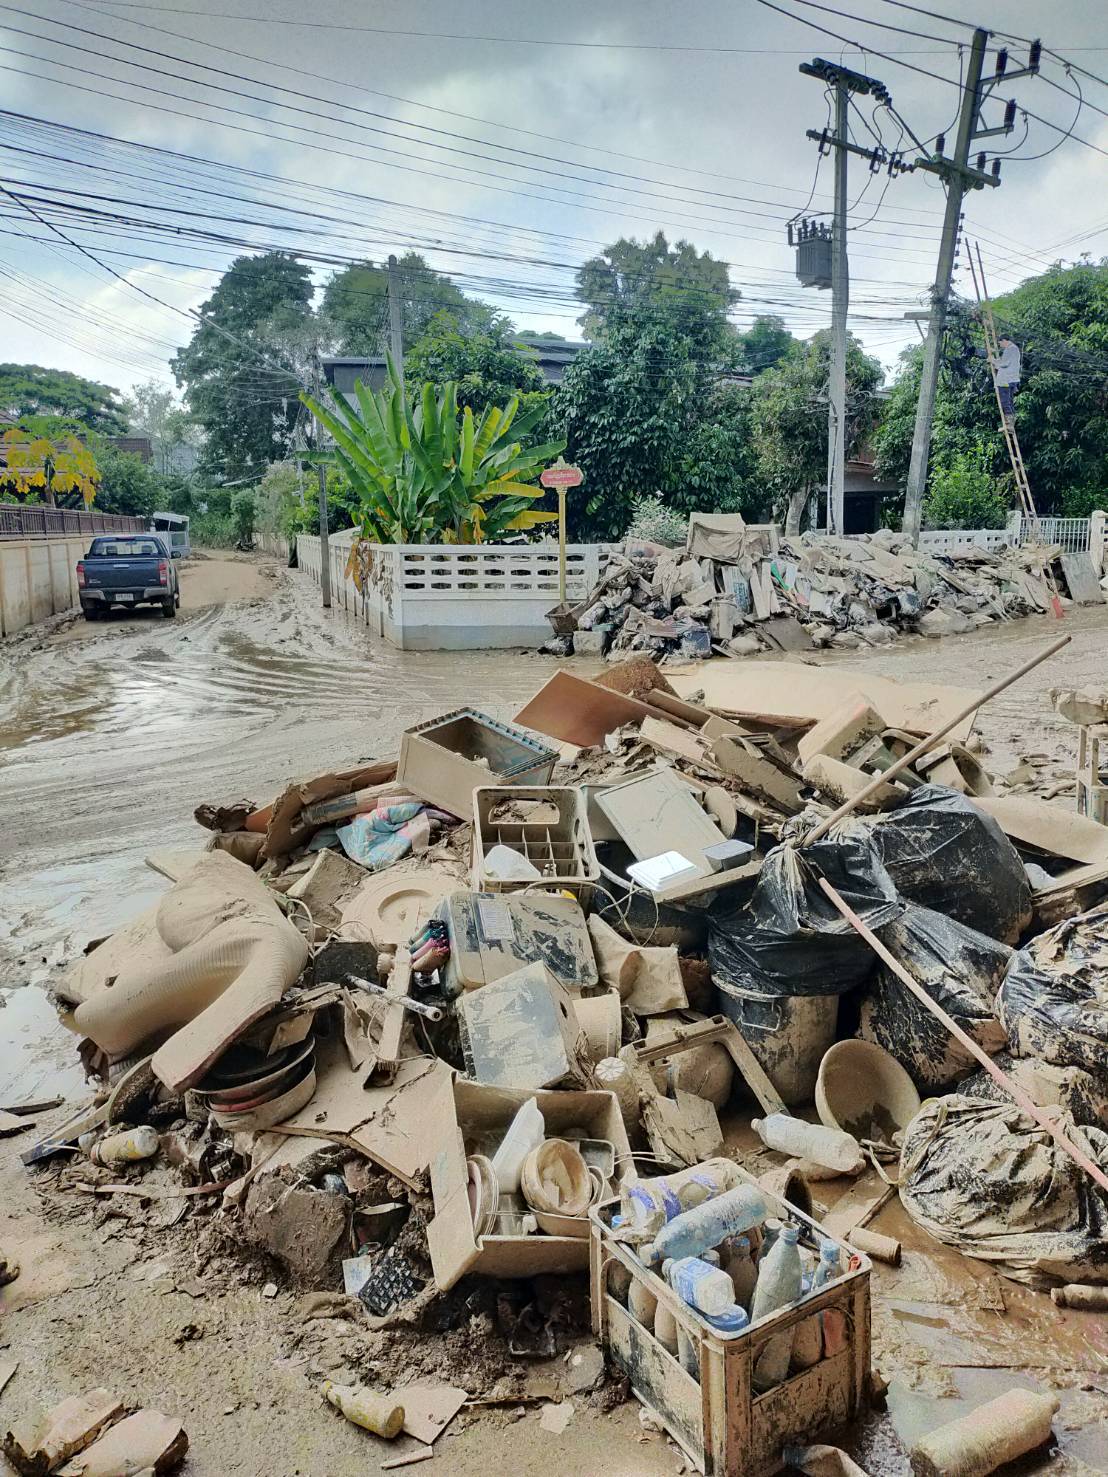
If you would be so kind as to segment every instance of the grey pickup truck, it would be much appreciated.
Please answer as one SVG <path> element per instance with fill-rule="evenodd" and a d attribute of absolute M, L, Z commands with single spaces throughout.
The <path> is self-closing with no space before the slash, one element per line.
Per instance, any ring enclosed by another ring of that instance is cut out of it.
<path fill-rule="evenodd" d="M 165 618 L 173 618 L 181 599 L 177 570 L 163 541 L 152 534 L 98 536 L 92 540 L 87 554 L 76 565 L 80 602 L 85 618 L 91 621 L 109 613 L 114 605 L 133 607 L 140 604 L 160 604 Z"/>

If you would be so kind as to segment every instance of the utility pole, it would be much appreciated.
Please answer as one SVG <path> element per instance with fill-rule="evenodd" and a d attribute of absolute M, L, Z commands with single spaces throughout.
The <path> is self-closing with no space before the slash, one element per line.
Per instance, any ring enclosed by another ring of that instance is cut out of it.
<path fill-rule="evenodd" d="M 316 422 L 316 442 L 315 449 L 317 461 L 320 552 L 321 559 L 320 578 L 323 609 L 331 609 L 331 588 L 329 554 L 329 520 L 326 479 L 326 466 L 322 459 L 323 427 L 317 417 Z M 315 365 L 315 399 L 319 398 L 322 379 L 320 361 L 317 354 Z"/>
<path fill-rule="evenodd" d="M 1012 132 L 1017 107 L 1013 99 L 1007 102 L 1003 126 L 982 129 L 978 127 L 982 107 L 994 85 L 1037 73 L 1041 48 L 1039 41 L 1032 42 L 1028 66 L 1008 72 L 1006 51 L 998 52 L 995 76 L 982 83 L 982 74 L 989 32 L 978 27 L 973 35 L 961 103 L 953 158 L 943 158 L 945 140 L 939 135 L 934 156 L 916 160 L 915 166 L 939 175 L 946 183 L 947 199 L 925 347 L 904 508 L 903 531 L 918 546 L 924 495 L 926 489 L 930 441 L 943 339 L 946 323 L 965 191 L 999 186 L 1000 159 L 994 159 L 991 172 L 986 174 L 984 152 L 979 153 L 974 167 L 970 165 L 970 152 L 976 140 Z"/>
<path fill-rule="evenodd" d="M 388 259 L 388 287 L 390 330 L 390 352 L 402 385 L 404 381 L 404 358 L 402 305 L 399 288 L 400 273 L 396 256 L 391 254 Z"/>
<path fill-rule="evenodd" d="M 849 283 L 847 236 L 847 190 L 849 153 L 854 153 L 869 160 L 871 172 L 883 168 L 889 157 L 883 149 L 867 149 L 850 142 L 848 108 L 851 94 L 873 95 L 880 104 L 892 101 L 884 85 L 876 79 L 817 57 L 812 63 L 801 63 L 799 70 L 835 89 L 835 134 L 807 130 L 807 137 L 819 142 L 821 154 L 835 148 L 834 201 L 833 227 L 830 238 L 830 274 L 798 272 L 805 285 L 832 286 L 832 313 L 828 397 L 827 532 L 840 535 L 844 532 L 844 501 L 846 433 L 846 372 Z M 806 230 L 802 238 L 814 244 L 827 241 L 822 234 L 809 235 Z M 791 224 L 788 239 L 794 244 Z"/>
<path fill-rule="evenodd" d="M 829 372 L 829 408 L 827 482 L 828 495 L 827 522 L 828 532 L 840 536 L 844 533 L 847 323 L 849 303 L 849 280 L 847 242 L 847 200 L 848 150 L 840 146 L 848 137 L 848 87 L 840 75 L 836 82 L 836 150 L 834 184 L 834 220 L 832 236 L 832 330 Z"/>

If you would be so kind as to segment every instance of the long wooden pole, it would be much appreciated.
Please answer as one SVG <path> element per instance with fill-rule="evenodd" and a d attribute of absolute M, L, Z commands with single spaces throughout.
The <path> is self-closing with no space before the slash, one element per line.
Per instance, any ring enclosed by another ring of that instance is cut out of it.
<path fill-rule="evenodd" d="M 1108 1192 L 1108 1177 L 1031 1098 L 996 1065 L 989 1056 L 933 999 L 850 907 L 834 887 L 824 879 L 819 879 L 822 890 L 842 916 L 865 940 L 883 962 L 897 977 L 946 1028 L 957 1041 L 976 1058 L 989 1073 L 1009 1094 L 1018 1106 L 1026 1113 L 1058 1143 L 1059 1147 L 1103 1189 Z"/>
<path fill-rule="evenodd" d="M 839 821 L 852 812 L 865 800 L 931 748 L 979 708 L 1059 650 L 1072 639 L 1066 635 L 1059 638 L 1041 652 L 992 686 L 939 729 L 924 739 L 837 809 L 799 843 L 801 849 L 820 839 Z"/>

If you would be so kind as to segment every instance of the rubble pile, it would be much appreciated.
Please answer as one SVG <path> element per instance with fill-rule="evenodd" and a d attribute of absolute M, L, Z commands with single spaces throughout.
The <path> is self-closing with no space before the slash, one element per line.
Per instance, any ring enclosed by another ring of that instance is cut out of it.
<path fill-rule="evenodd" d="M 350 1377 L 319 1382 L 318 1402 L 422 1460 L 458 1412 L 523 1398 L 534 1361 L 566 1355 L 543 1429 L 561 1430 L 577 1399 L 620 1399 L 625 1374 L 660 1426 L 707 1470 L 760 1470 L 862 1409 L 869 1395 L 869 1255 L 897 1266 L 900 1243 L 865 1226 L 895 1191 L 926 1232 L 1036 1286 L 1108 1283 L 1108 1186 L 1088 1177 L 1108 1170 L 1108 1001 L 1103 988 L 1108 828 L 1005 788 L 984 770 L 972 728 L 982 692 L 767 661 L 706 664 L 669 680 L 649 657 L 685 640 L 650 627 L 718 622 L 720 571 L 781 594 L 841 633 L 941 610 L 930 572 L 877 539 L 845 589 L 812 546 L 767 548 L 744 575 L 742 561 L 766 530 L 742 530 L 739 556 L 712 562 L 711 592 L 698 556 L 626 556 L 578 623 L 623 611 L 613 647 L 638 653 L 590 680 L 560 670 L 509 723 L 469 707 L 411 727 L 397 756 L 294 782 L 270 802 L 202 803 L 205 848 L 148 857 L 170 884 L 158 903 L 71 965 L 56 994 L 96 1088 L 91 1099 L 21 1155 L 28 1168 L 93 1201 L 170 1196 L 208 1263 L 237 1253 L 300 1294 L 306 1327 L 346 1319 L 362 1337 Z M 1025 595 L 984 593 L 986 557 L 956 577 L 1011 615 Z M 851 1211 L 823 1215 L 812 1190 L 847 1177 Z M 171 1447 L 177 1429 L 150 1412 L 153 1436 Z M 753 1396 L 788 1383 L 792 1399 L 760 1403 Z M 602 1348 L 580 1343 L 588 1318 Z M 819 1124 L 793 1113 L 815 1101 Z"/>
<path fill-rule="evenodd" d="M 903 633 L 936 637 L 969 631 L 983 624 L 1050 611 L 1056 594 L 1063 606 L 1103 598 L 1088 560 L 1064 555 L 1060 547 L 1031 544 L 989 551 L 969 544 L 938 554 L 915 549 L 903 535 L 886 530 L 852 539 L 811 533 L 786 539 L 775 525 L 748 525 L 737 515 L 693 515 L 684 551 L 632 540 L 610 553 L 604 574 L 585 599 L 555 619 L 557 634 L 543 649 L 559 655 L 607 653 L 612 662 L 639 651 L 663 661 L 825 647 L 848 649 L 889 644 Z"/>

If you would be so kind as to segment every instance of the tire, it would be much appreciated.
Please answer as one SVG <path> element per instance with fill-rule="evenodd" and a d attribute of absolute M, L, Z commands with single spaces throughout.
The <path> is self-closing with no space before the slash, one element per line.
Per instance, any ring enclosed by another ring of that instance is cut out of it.
<path fill-rule="evenodd" d="M 171 596 L 162 601 L 163 616 L 167 619 L 174 619 L 176 612 L 176 605 L 173 597 Z"/>
<path fill-rule="evenodd" d="M 100 616 L 100 612 L 98 608 L 91 605 L 82 608 L 83 614 L 85 619 L 90 622 L 98 620 Z"/>
<path fill-rule="evenodd" d="M 174 599 L 176 607 L 179 608 L 181 601 L 181 596 L 179 586 L 175 590 Z"/>

